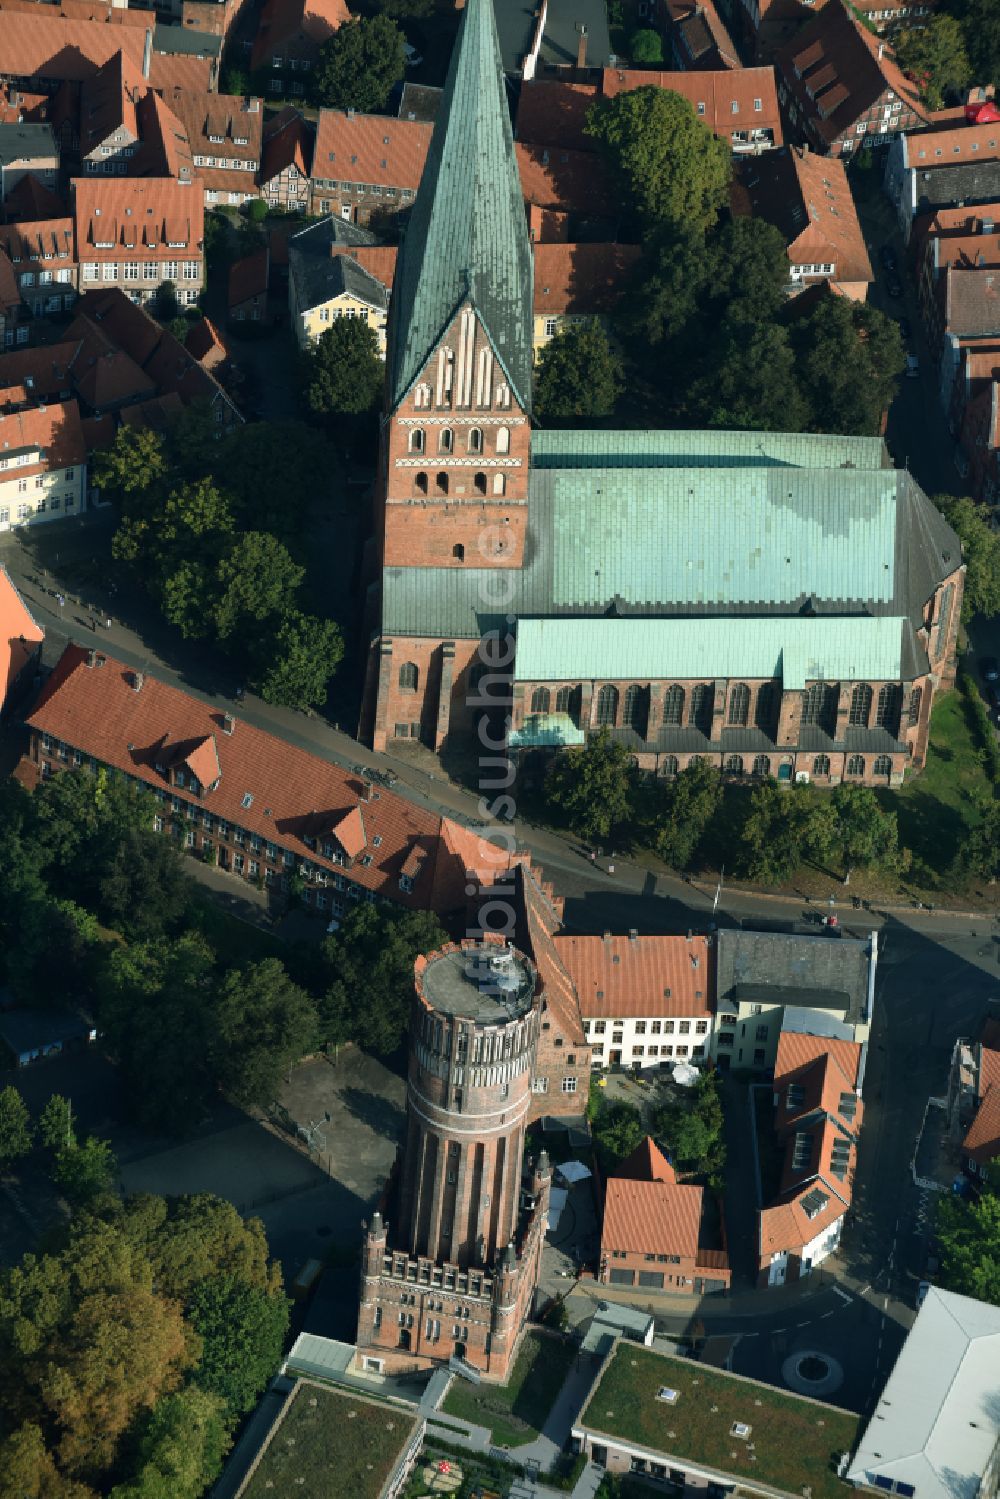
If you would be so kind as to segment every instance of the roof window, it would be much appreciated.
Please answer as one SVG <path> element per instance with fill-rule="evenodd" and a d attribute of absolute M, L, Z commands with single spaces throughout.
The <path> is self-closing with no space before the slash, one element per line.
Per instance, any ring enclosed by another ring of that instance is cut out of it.
<path fill-rule="evenodd" d="M 668 1386 L 663 1386 L 658 1389 L 656 1397 L 658 1401 L 672 1405 L 676 1404 L 681 1393 L 676 1389 Z"/>
<path fill-rule="evenodd" d="M 253 794 L 249 792 L 245 792 L 242 797 L 241 806 L 245 809 L 249 809 L 253 804 L 254 799 Z"/>

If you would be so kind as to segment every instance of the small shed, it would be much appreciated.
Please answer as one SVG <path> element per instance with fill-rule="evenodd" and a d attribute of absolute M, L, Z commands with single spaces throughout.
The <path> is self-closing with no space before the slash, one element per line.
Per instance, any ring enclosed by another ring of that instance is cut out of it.
<path fill-rule="evenodd" d="M 65 1050 L 80 1048 L 96 1040 L 97 1030 L 85 1017 L 76 1014 L 13 1008 L 0 1011 L 0 1038 L 19 1069 L 45 1058 L 62 1054 Z"/>

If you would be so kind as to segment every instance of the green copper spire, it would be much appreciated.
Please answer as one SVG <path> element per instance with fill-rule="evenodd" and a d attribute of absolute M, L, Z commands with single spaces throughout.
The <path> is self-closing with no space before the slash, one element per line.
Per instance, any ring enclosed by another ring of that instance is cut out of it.
<path fill-rule="evenodd" d="M 389 356 L 389 390 L 394 407 L 406 394 L 464 299 L 470 298 L 480 314 L 516 400 L 530 410 L 532 355 L 532 262 L 519 175 L 515 155 L 492 0 L 467 0 L 419 190 L 399 258 L 393 295 Z"/>

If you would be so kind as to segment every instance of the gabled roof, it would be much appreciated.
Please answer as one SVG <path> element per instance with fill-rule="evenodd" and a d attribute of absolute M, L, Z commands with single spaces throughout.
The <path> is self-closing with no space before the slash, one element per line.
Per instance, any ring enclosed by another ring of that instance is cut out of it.
<path fill-rule="evenodd" d="M 276 119 L 265 126 L 263 151 L 260 174 L 261 185 L 265 185 L 294 165 L 303 178 L 308 177 L 312 155 L 313 134 L 311 125 L 296 111 L 286 108 Z"/>
<path fill-rule="evenodd" d="M 0 563 L 0 709 L 20 673 L 33 657 L 35 647 L 44 639 L 44 630 L 34 619 L 10 578 L 4 566 Z"/>
<path fill-rule="evenodd" d="M 11 190 L 6 194 L 3 204 L 3 211 L 9 220 L 16 222 L 21 220 L 36 221 L 63 218 L 66 214 L 66 205 L 58 195 L 43 184 L 34 173 L 29 172 L 24 174 Z"/>
<path fill-rule="evenodd" d="M 534 313 L 539 314 L 598 314 L 612 311 L 627 288 L 630 273 L 641 257 L 641 246 L 604 243 L 585 243 L 563 244 L 541 243 L 533 246 L 534 274 Z"/>
<path fill-rule="evenodd" d="M 962 1143 L 963 1151 L 979 1164 L 985 1164 L 1000 1155 L 1000 1083 L 990 1084 L 982 1097 L 971 1125 Z"/>
<path fill-rule="evenodd" d="M 945 310 L 944 331 L 960 338 L 994 338 L 1000 334 L 1000 273 L 984 269 L 959 267 L 952 265 L 945 272 L 944 304 Z"/>
<path fill-rule="evenodd" d="M 617 212 L 618 202 L 608 171 L 603 161 L 589 152 L 518 143 L 515 148 L 522 195 L 528 203 L 590 217 L 610 216 Z"/>
<path fill-rule="evenodd" d="M 184 754 L 183 762 L 203 787 L 208 788 L 214 785 L 221 775 L 216 735 L 213 733 L 205 736 Z"/>
<path fill-rule="evenodd" d="M 256 297 L 266 296 L 269 277 L 269 253 L 267 245 L 263 245 L 251 254 L 233 262 L 229 269 L 228 281 L 227 304 L 230 310 Z"/>
<path fill-rule="evenodd" d="M 121 259 L 124 249 L 140 252 L 156 249 L 166 258 L 172 249 L 177 251 L 176 259 L 201 257 L 204 231 L 204 195 L 173 179 L 110 177 L 86 177 L 74 181 L 74 215 L 77 249 L 82 260 Z"/>
<path fill-rule="evenodd" d="M 609 1177 L 606 1186 L 601 1243 L 601 1257 L 615 1250 L 635 1253 L 676 1255 L 685 1260 L 697 1259 L 704 1189 L 694 1185 Z"/>
<path fill-rule="evenodd" d="M 692 65 L 699 72 L 710 60 L 725 69 L 740 70 L 739 54 L 713 0 L 666 0 L 666 8 L 670 16 L 672 29 L 679 44 L 679 49 L 690 57 Z"/>
<path fill-rule="evenodd" d="M 584 1018 L 682 1016 L 711 1016 L 713 1010 L 714 973 L 711 950 L 705 937 L 655 936 L 581 936 L 561 933 L 554 938 L 556 951 L 576 987 L 581 1014 Z"/>
<path fill-rule="evenodd" d="M 772 129 L 774 147 L 780 147 L 783 140 L 781 114 L 778 101 L 775 69 L 769 66 L 719 70 L 676 71 L 605 68 L 602 75 L 601 95 L 609 100 L 619 93 L 647 86 L 653 86 L 679 94 L 688 100 L 702 121 L 722 139 L 730 143 L 734 131 L 768 128 Z"/>
<path fill-rule="evenodd" d="M 11 258 L 12 263 L 35 261 L 57 261 L 61 258 L 66 266 L 74 262 L 73 221 L 69 216 L 32 221 L 20 219 L 16 222 L 0 226 L 0 245 Z"/>
<path fill-rule="evenodd" d="M 564 82 L 546 79 L 532 79 L 521 84 L 516 120 L 516 138 L 519 142 L 559 148 L 597 152 L 597 142 L 584 133 L 587 113 L 598 97 L 598 89 L 594 84 Z"/>
<path fill-rule="evenodd" d="M 593 69 L 603 67 L 612 55 L 605 0 L 549 0 L 541 7 L 528 0 L 493 0 L 500 53 L 504 70 L 512 74 L 520 74 L 529 54 L 534 55 L 541 66 L 576 67 L 581 37 L 580 27 L 586 27 L 585 67 Z"/>
<path fill-rule="evenodd" d="M 960 162 L 1000 159 L 1000 123 L 992 122 L 971 124 L 964 120 L 959 125 L 944 127 L 934 127 L 909 133 L 902 138 L 903 167 L 947 166 Z"/>
<path fill-rule="evenodd" d="M 800 147 L 765 152 L 738 163 L 731 198 L 734 213 L 763 218 L 779 229 L 785 240 L 792 265 L 834 264 L 834 282 L 869 283 L 875 279 L 844 163 L 838 158 L 823 156 Z"/>
<path fill-rule="evenodd" d="M 184 347 L 205 369 L 211 369 L 223 362 L 229 357 L 229 352 L 224 340 L 218 329 L 208 318 L 203 316 L 189 330 L 184 341 Z"/>
<path fill-rule="evenodd" d="M 466 302 L 475 307 L 519 406 L 530 411 L 533 356 L 531 317 L 532 268 L 521 191 L 514 160 L 510 119 L 491 0 L 470 0 L 465 7 L 423 175 L 399 259 L 392 313 L 388 360 L 389 401 L 392 407 L 401 401 L 425 365 L 442 334 Z"/>
<path fill-rule="evenodd" d="M 615 1176 L 620 1179 L 625 1178 L 648 1182 L 656 1181 L 671 1184 L 676 1183 L 676 1174 L 673 1167 L 649 1135 L 616 1167 Z"/>
<path fill-rule="evenodd" d="M 426 123 L 349 111 L 325 109 L 319 113 L 312 167 L 313 180 L 329 179 L 415 191 L 420 185 L 434 127 Z"/>
<path fill-rule="evenodd" d="M 38 458 L 18 468 L 18 477 L 28 477 L 84 463 L 86 454 L 77 401 L 70 400 L 43 407 L 37 406 L 0 415 L 0 457 L 21 450 L 37 452 Z"/>
<path fill-rule="evenodd" d="M 136 101 L 149 87 L 136 60 L 119 49 L 89 77 L 82 81 L 80 93 L 79 141 L 81 155 L 86 156 L 119 130 L 124 130 L 133 142 L 140 136 L 136 112 Z"/>
<path fill-rule="evenodd" d="M 259 165 L 261 159 L 263 126 L 263 108 L 261 99 L 239 95 L 224 95 L 176 89 L 169 94 L 167 102 L 175 118 L 181 123 L 194 151 L 200 156 L 223 155 L 227 160 L 255 162 Z M 198 176 L 214 169 L 195 167 Z"/>
<path fill-rule="evenodd" d="M 318 47 L 343 24 L 352 18 L 344 0 L 266 0 L 261 14 L 251 57 L 251 67 L 255 70 L 267 64 L 289 42 L 300 35 Z"/>
<path fill-rule="evenodd" d="M 769 996 L 774 1005 L 819 1003 L 821 1008 L 842 1007 L 849 1021 L 856 1024 L 867 1014 L 870 955 L 867 942 L 846 938 L 836 941 L 823 937 L 748 930 L 719 931 L 717 945 L 718 1000 L 732 996 L 740 987 L 752 987 L 762 1001 Z"/>

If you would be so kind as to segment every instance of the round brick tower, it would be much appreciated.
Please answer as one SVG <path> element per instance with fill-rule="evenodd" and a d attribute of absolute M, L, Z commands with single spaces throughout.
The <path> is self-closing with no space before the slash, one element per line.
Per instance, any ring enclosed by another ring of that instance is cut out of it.
<path fill-rule="evenodd" d="M 513 1239 L 518 1215 L 524 1138 L 539 1027 L 540 986 L 532 963 L 500 938 L 488 935 L 417 958 L 415 968 L 416 997 L 411 1015 L 406 1134 L 398 1199 L 397 1242 L 411 1253 L 460 1266 L 491 1265 Z"/>

